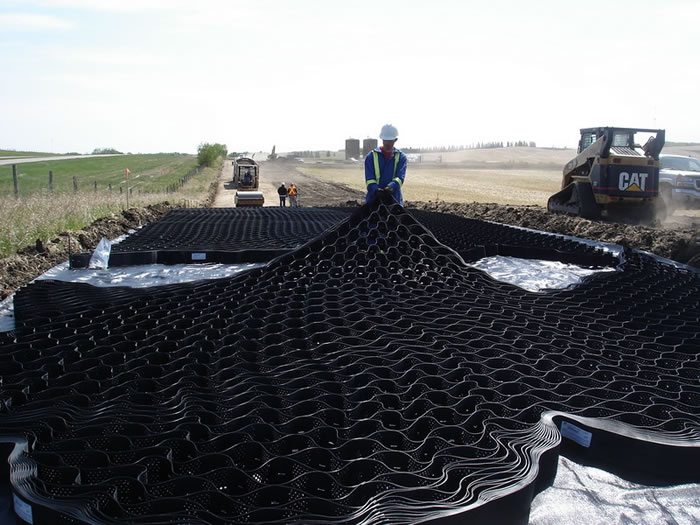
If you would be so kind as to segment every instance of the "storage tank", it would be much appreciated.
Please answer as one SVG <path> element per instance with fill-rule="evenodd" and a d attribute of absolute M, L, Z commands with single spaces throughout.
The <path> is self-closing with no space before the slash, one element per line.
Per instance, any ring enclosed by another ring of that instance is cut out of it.
<path fill-rule="evenodd" d="M 345 160 L 352 158 L 358 159 L 360 156 L 360 141 L 361 140 L 357 139 L 350 138 L 345 141 Z"/>
<path fill-rule="evenodd" d="M 363 141 L 362 151 L 363 157 L 365 156 L 379 145 L 377 139 L 369 138 L 367 138 L 363 140 Z"/>

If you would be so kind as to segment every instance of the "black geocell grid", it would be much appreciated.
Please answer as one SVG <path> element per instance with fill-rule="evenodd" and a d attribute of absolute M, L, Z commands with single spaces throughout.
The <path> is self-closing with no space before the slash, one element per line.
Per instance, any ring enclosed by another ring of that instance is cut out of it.
<path fill-rule="evenodd" d="M 353 212 L 352 208 L 227 208 L 223 209 L 176 209 L 157 222 L 149 224 L 120 243 L 112 246 L 109 266 L 118 266 L 157 263 L 172 264 L 199 262 L 239 263 L 244 262 L 266 262 L 307 242 L 346 218 Z M 487 222 L 428 211 L 412 210 L 409 212 L 432 232 L 439 241 L 454 249 L 466 260 L 473 260 L 492 255 L 510 255 L 517 253 L 518 257 L 538 258 L 590 266 L 614 265 L 614 257 L 582 242 Z M 80 253 L 71 256 L 71 268 L 88 267 L 92 253 Z M 197 253 L 201 254 L 200 258 L 191 256 Z"/>
<path fill-rule="evenodd" d="M 697 482 L 700 445 L 699 274 L 662 264 L 640 253 L 628 252 L 618 271 L 596 275 L 575 289 L 533 294 L 468 267 L 401 208 L 382 201 L 366 207 L 319 238 L 264 267 L 234 278 L 140 291 L 104 290 L 91 306 L 82 286 L 39 281 L 18 294 L 19 303 L 34 290 L 65 292 L 65 306 L 40 323 L 18 320 L 17 340 L 0 351 L 1 434 L 29 438 L 29 451 L 11 461 L 15 492 L 34 503 L 35 523 L 113 522 L 164 523 L 412 523 L 429 519 L 447 523 L 455 511 L 473 522 L 526 522 L 530 498 L 553 474 L 550 453 L 559 449 L 558 421 L 566 418 L 591 432 L 598 463 L 625 464 L 627 449 L 653 453 L 640 464 L 653 464 L 644 475 Z M 598 428 L 583 417 L 628 425 L 617 442 L 608 425 Z M 568 414 L 542 418 L 553 411 Z"/>
<path fill-rule="evenodd" d="M 193 262 L 218 262 L 223 263 L 266 262 L 309 241 L 348 217 L 353 212 L 352 208 L 292 208 L 269 207 L 255 208 L 174 209 L 158 221 L 147 225 L 111 248 L 109 265 L 113 267 L 155 263 L 174 264 Z M 71 256 L 71 268 L 87 267 L 90 261 L 90 253 L 81 253 Z"/>
<path fill-rule="evenodd" d="M 439 241 L 458 252 L 464 259 L 469 261 L 492 255 L 513 255 L 523 258 L 538 258 L 578 264 L 584 266 L 615 266 L 618 261 L 612 254 L 592 245 L 573 239 L 475 219 L 471 219 L 442 213 L 418 210 L 408 210 L 410 214 L 429 230 Z"/>
<path fill-rule="evenodd" d="M 255 208 L 173 209 L 160 220 L 146 226 L 112 247 L 115 252 L 167 249 L 197 249 L 204 247 L 214 250 L 218 249 L 229 250 L 272 248 L 293 249 L 317 236 L 330 227 L 347 218 L 354 210 L 350 208 L 300 208 L 263 207 Z"/>

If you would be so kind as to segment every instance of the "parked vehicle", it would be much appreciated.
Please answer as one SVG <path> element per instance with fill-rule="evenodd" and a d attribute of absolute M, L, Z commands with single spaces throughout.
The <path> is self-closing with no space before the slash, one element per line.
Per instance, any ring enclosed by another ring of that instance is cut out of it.
<path fill-rule="evenodd" d="M 659 190 L 662 197 L 668 206 L 696 207 L 700 205 L 700 160 L 689 156 L 672 155 L 662 154 L 660 160 Z"/>

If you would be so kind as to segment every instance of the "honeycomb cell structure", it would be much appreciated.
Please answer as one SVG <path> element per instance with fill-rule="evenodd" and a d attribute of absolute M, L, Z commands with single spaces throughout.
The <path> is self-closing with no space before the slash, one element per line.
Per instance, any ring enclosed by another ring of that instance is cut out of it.
<path fill-rule="evenodd" d="M 118 244 L 112 245 L 109 260 L 109 266 L 128 266 L 153 263 L 170 264 L 205 262 L 233 263 L 248 262 L 266 262 L 307 242 L 348 217 L 353 210 L 349 208 L 268 208 L 253 208 L 173 209 L 158 221 L 148 224 Z M 71 267 L 78 268 L 88 266 L 91 253 L 81 253 L 71 257 Z"/>
<path fill-rule="evenodd" d="M 0 339 L 0 437 L 17 444 L 10 458 L 12 489 L 36 523 L 393 524 L 424 523 L 527 523 L 530 499 L 552 481 L 560 452 L 649 483 L 700 482 L 700 275 L 631 250 L 614 257 L 581 243 L 476 221 L 409 212 L 384 197 L 345 216 L 324 231 L 259 268 L 231 278 L 145 289 L 97 288 L 81 284 L 39 280 L 19 291 L 15 299 L 17 328 L 12 338 Z M 588 263 L 617 266 L 617 271 L 592 275 L 575 288 L 535 293 L 495 280 L 464 262 L 489 250 L 585 257 Z"/>

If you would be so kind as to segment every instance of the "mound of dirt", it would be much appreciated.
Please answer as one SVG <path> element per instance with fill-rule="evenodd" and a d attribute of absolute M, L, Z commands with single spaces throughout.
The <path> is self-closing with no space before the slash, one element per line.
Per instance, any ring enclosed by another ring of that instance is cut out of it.
<path fill-rule="evenodd" d="M 464 217 L 486 220 L 543 231 L 573 236 L 616 244 L 645 251 L 700 268 L 700 235 L 696 224 L 670 223 L 656 227 L 613 223 L 600 220 L 593 221 L 577 217 L 553 214 L 540 206 L 510 206 L 495 204 L 473 203 L 459 204 L 458 203 L 430 202 L 412 202 L 405 205 L 410 208 L 448 213 Z"/>
<path fill-rule="evenodd" d="M 169 211 L 172 207 L 168 202 L 149 206 L 143 208 L 133 208 L 111 216 L 99 219 L 83 230 L 66 232 L 60 234 L 49 242 L 45 243 L 38 240 L 35 245 L 19 250 L 17 254 L 0 260 L 0 299 L 4 299 L 20 287 L 45 272 L 52 267 L 67 260 L 70 252 L 81 252 L 93 250 L 102 238 L 113 239 L 127 233 L 132 230 L 156 220 Z"/>

